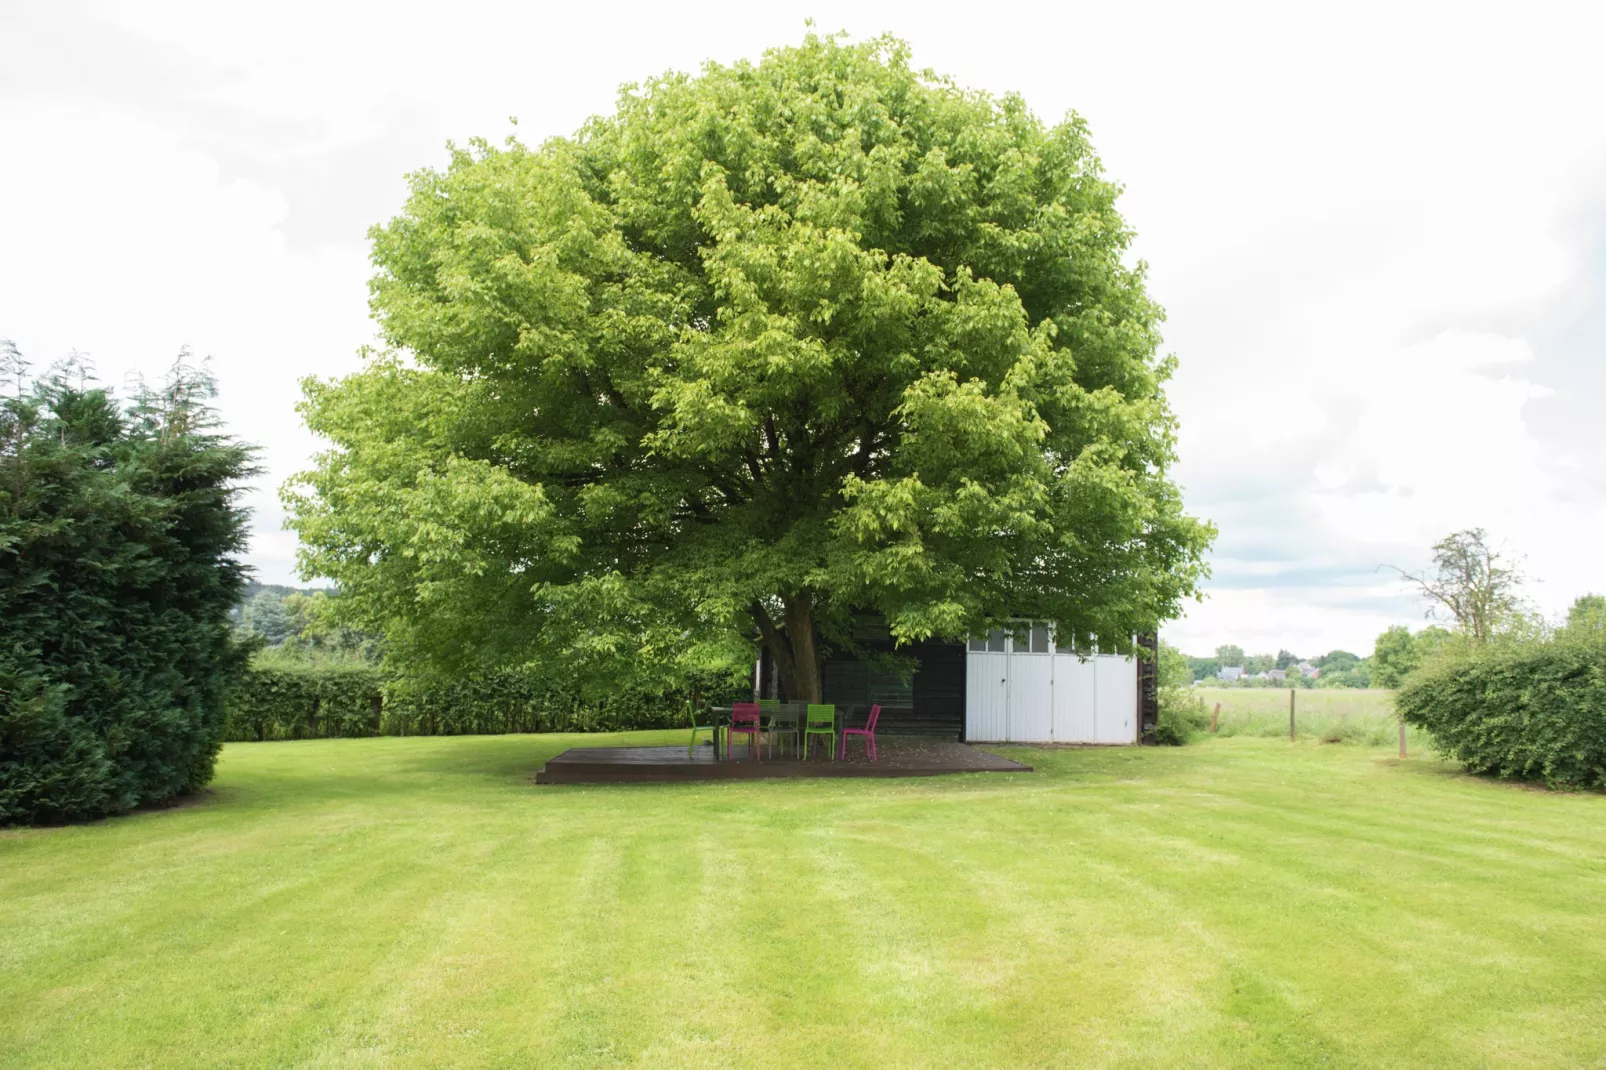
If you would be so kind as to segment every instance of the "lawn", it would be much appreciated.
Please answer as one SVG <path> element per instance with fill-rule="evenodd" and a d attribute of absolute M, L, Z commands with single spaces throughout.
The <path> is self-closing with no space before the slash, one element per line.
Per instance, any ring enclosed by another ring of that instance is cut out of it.
<path fill-rule="evenodd" d="M 1386 750 L 1236 737 L 1175 749 L 999 749 L 1032 762 L 1038 774 L 887 781 L 760 781 L 681 786 L 533 787 L 527 779 L 543 758 L 572 743 L 622 739 L 508 736 L 230 744 L 213 789 L 192 805 L 79 827 L 0 832 L 0 1065 L 23 1067 L 839 1066 L 1582 1065 L 1606 1060 L 1606 797 L 1549 793 L 1468 778 L 1424 755 L 1401 763 Z"/>

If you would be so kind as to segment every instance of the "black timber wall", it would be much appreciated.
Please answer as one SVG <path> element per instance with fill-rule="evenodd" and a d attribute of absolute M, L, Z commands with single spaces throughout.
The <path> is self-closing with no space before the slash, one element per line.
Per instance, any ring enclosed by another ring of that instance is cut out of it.
<path fill-rule="evenodd" d="M 908 681 L 896 680 L 883 669 L 843 652 L 828 655 L 822 670 L 823 700 L 843 706 L 858 706 L 853 723 L 861 723 L 871 703 L 880 702 L 883 707 L 877 732 L 942 736 L 953 739 L 963 739 L 966 654 L 962 643 L 925 642 L 895 649 L 890 639 L 878 637 L 863 644 L 873 650 L 913 661 L 915 667 Z M 790 698 L 781 691 L 771 658 L 766 651 L 761 658 L 760 694 L 765 697 Z"/>

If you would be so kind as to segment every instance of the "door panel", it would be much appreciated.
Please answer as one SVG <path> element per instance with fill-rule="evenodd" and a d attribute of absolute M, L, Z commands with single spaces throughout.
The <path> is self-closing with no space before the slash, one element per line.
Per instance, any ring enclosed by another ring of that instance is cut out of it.
<path fill-rule="evenodd" d="M 1053 654 L 1054 676 L 1053 683 L 1054 713 L 1053 734 L 1056 742 L 1079 743 L 1096 742 L 1096 662 L 1082 661 L 1072 652 Z"/>
<path fill-rule="evenodd" d="M 1137 687 L 1135 659 L 1105 654 L 1095 659 L 1097 667 L 1097 741 L 1103 743 L 1132 743 L 1136 741 Z"/>
<path fill-rule="evenodd" d="M 999 652 L 978 652 L 973 650 L 966 653 L 966 740 L 1002 742 L 1007 739 L 1007 686 L 1008 654 Z"/>
<path fill-rule="evenodd" d="M 1053 656 L 1046 653 L 1015 652 L 1010 654 L 1008 673 L 1008 740 L 1019 742 L 1046 742 L 1052 740 L 1053 714 Z"/>

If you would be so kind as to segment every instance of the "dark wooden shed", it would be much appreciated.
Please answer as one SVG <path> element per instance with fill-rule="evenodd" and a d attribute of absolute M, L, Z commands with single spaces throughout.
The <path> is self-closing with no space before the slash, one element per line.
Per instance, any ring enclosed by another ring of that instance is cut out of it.
<path fill-rule="evenodd" d="M 878 732 L 929 735 L 959 740 L 964 738 L 966 650 L 962 643 L 927 642 L 896 648 L 882 618 L 866 616 L 858 621 L 854 643 L 872 656 L 867 659 L 846 651 L 833 651 L 824 662 L 822 677 L 823 701 L 843 706 L 881 704 L 882 710 Z M 789 699 L 782 691 L 768 650 L 761 655 L 759 671 L 759 696 Z M 873 655 L 894 655 L 913 666 L 906 672 L 897 671 Z"/>

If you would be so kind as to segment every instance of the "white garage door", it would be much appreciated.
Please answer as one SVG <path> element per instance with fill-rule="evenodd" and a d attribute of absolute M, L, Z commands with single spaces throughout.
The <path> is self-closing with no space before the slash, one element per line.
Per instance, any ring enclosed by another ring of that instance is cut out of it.
<path fill-rule="evenodd" d="M 972 639 L 967 647 L 966 736 L 975 741 L 1096 743 L 1132 743 L 1136 741 L 1137 699 L 1136 663 L 1133 657 L 1110 655 L 1077 656 L 1074 652 L 1055 650 L 1049 628 L 1041 623 L 1023 623 L 1014 635 L 998 629 L 984 638 Z"/>

